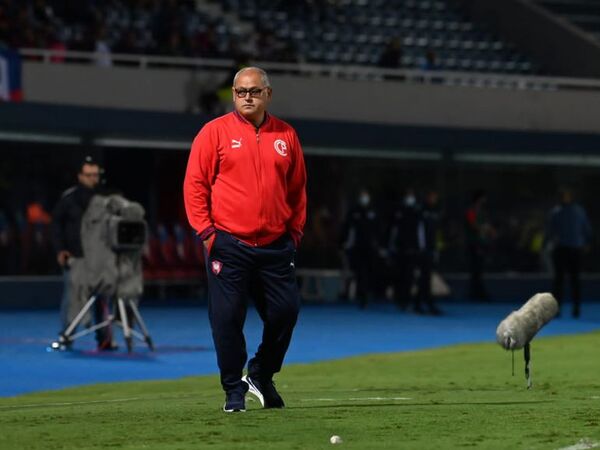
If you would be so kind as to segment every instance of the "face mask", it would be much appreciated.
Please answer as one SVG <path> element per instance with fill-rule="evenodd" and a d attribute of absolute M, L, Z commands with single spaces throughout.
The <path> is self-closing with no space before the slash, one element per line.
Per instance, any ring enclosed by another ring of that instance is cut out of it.
<path fill-rule="evenodd" d="M 368 206 L 370 202 L 370 196 L 367 194 L 362 194 L 359 198 L 359 204 L 364 207 L 364 206 Z"/>
<path fill-rule="evenodd" d="M 416 202 L 416 200 L 415 196 L 411 195 L 409 195 L 405 197 L 404 202 L 406 206 L 414 206 Z"/>

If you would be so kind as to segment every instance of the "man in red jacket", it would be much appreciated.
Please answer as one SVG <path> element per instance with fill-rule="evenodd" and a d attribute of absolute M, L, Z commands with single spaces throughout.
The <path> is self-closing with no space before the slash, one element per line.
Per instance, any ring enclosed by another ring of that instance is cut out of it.
<path fill-rule="evenodd" d="M 295 276 L 294 255 L 301 238 L 306 216 L 306 175 L 301 145 L 294 129 L 286 123 L 267 113 L 266 109 L 272 98 L 272 91 L 267 74 L 260 68 L 246 67 L 235 75 L 232 89 L 235 111 L 212 120 L 201 129 L 192 144 L 184 184 L 184 199 L 189 222 L 204 241 L 207 266 L 209 298 L 209 316 L 223 388 L 226 394 L 224 412 L 245 411 L 245 395 L 248 390 L 257 397 L 264 408 L 282 408 L 284 404 L 273 383 L 273 375 L 280 370 L 294 329 L 299 309 L 299 296 Z M 263 339 L 255 355 L 248 363 L 248 376 L 242 376 L 247 357 L 243 328 L 246 314 L 248 296 L 253 297 L 258 312 L 264 323 Z"/>

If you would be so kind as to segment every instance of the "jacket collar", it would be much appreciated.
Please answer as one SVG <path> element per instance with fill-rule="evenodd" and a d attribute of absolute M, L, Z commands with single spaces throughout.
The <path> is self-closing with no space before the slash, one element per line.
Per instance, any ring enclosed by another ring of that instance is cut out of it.
<path fill-rule="evenodd" d="M 240 121 L 256 129 L 255 125 L 249 121 L 244 117 L 236 110 L 234 110 L 233 113 L 236 118 Z M 264 128 L 270 121 L 270 115 L 266 110 L 265 112 L 265 116 L 263 121 L 259 127 L 257 128 Z"/>

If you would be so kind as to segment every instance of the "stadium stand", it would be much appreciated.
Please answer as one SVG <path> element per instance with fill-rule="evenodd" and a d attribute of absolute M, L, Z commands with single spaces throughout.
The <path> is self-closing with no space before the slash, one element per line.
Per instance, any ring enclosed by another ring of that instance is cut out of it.
<path fill-rule="evenodd" d="M 108 2 L 43 0 L 19 2 L 7 0 L 0 5 L 0 40 L 16 48 L 40 48 L 62 50 L 94 51 L 106 56 L 97 60 L 99 65 L 111 65 L 110 54 L 142 54 L 213 58 L 230 58 L 245 54 L 254 60 L 267 61 L 399 67 L 428 70 L 432 69 L 523 74 L 539 73 L 540 68 L 482 24 L 468 20 L 465 14 L 447 0 L 380 0 L 373 2 L 358 0 L 284 2 L 263 0 L 184 1 L 152 1 L 116 0 Z M 385 50 L 399 43 L 396 56 L 390 60 Z M 54 55 L 54 62 L 60 62 L 62 57 Z"/>
<path fill-rule="evenodd" d="M 221 17 L 215 16 L 210 17 L 197 8 L 195 1 L 152 1 L 118 0 L 107 2 L 84 1 L 72 2 L 57 0 L 40 0 L 18 1 L 7 0 L 0 3 L 0 41 L 16 48 L 45 48 L 87 51 L 105 51 L 132 54 L 167 54 L 173 56 L 206 57 L 230 57 L 232 37 L 236 30 L 226 25 Z"/>
<path fill-rule="evenodd" d="M 362 0 L 343 0 L 334 2 L 318 1 L 307 1 L 295 2 L 293 6 L 281 1 L 255 0 L 225 0 L 226 9 L 239 15 L 241 19 L 254 23 L 259 33 L 273 34 L 278 42 L 287 42 L 282 47 L 295 49 L 300 60 L 331 64 L 356 64 L 379 65 L 387 45 L 395 39 L 401 42 L 401 56 L 397 67 L 473 71 L 485 71 L 516 73 L 532 73 L 539 70 L 534 64 L 516 51 L 511 45 L 499 39 L 488 29 L 467 19 L 463 13 L 447 1 L 383 0 L 369 2 Z"/>

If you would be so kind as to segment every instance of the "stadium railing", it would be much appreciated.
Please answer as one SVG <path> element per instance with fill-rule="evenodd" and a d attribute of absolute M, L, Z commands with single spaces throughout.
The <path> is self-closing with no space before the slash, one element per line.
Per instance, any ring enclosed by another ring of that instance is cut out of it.
<path fill-rule="evenodd" d="M 439 84 L 449 86 L 466 86 L 486 88 L 501 88 L 510 89 L 600 91 L 600 80 L 593 79 L 526 75 L 511 75 L 500 73 L 459 72 L 451 71 L 403 69 L 387 69 L 371 66 L 298 63 L 287 63 L 252 61 L 252 65 L 258 65 L 270 73 L 286 74 L 309 77 L 314 76 L 329 76 L 333 78 L 400 82 L 422 84 Z M 148 55 L 118 54 L 111 54 L 112 63 L 117 66 L 137 67 L 141 70 L 156 68 L 201 69 L 213 71 L 228 71 L 235 67 L 235 61 L 227 59 L 190 58 Z M 68 51 L 30 48 L 23 48 L 18 51 L 25 60 L 42 62 L 47 64 L 88 63 L 93 64 L 99 56 L 93 52 Z M 56 62 L 57 58 L 62 62 Z"/>

